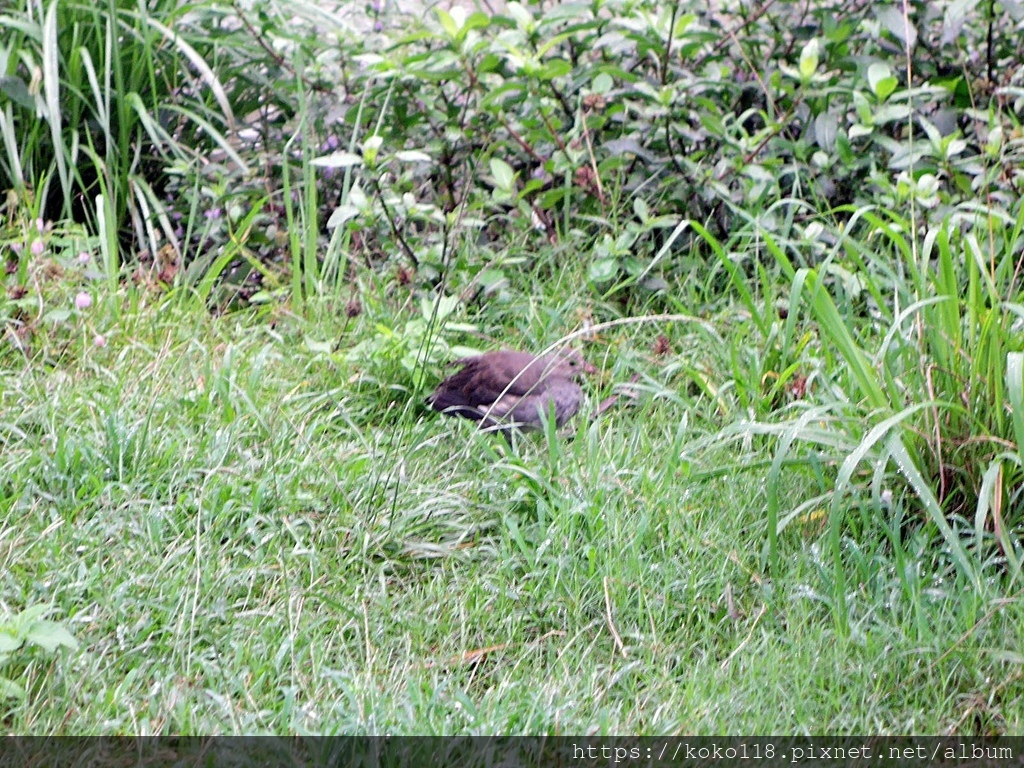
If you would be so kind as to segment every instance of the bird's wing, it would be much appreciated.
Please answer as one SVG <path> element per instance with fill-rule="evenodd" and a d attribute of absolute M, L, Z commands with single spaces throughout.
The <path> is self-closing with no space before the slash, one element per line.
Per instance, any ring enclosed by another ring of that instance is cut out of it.
<path fill-rule="evenodd" d="M 442 383 L 442 387 L 457 393 L 464 404 L 473 405 L 490 405 L 500 399 L 512 398 L 516 401 L 525 396 L 543 391 L 547 383 L 547 379 L 540 379 L 544 369 L 537 363 L 527 366 L 528 360 L 524 362 L 514 358 L 509 359 L 501 358 L 487 360 L 483 358 L 470 358 L 460 371 Z"/>

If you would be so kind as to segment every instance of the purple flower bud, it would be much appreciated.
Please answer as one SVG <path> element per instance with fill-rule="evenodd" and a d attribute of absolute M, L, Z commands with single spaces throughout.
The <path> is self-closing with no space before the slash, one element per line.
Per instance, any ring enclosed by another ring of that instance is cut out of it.
<path fill-rule="evenodd" d="M 82 310 L 89 308 L 92 304 L 92 296 L 87 292 L 82 291 L 77 294 L 75 300 L 75 305 L 77 309 Z"/>
<path fill-rule="evenodd" d="M 31 247 L 31 251 L 33 255 L 38 256 L 42 255 L 45 250 L 45 243 L 41 239 L 37 239 L 32 243 Z"/>

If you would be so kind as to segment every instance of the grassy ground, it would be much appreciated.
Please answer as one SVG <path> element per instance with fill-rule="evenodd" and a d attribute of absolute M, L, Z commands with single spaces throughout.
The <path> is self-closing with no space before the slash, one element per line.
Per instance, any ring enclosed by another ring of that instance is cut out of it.
<path fill-rule="evenodd" d="M 752 15 L 690 3 L 509 4 L 507 18 L 432 13 L 407 26 L 394 3 L 345 3 L 332 18 L 320 3 L 199 4 L 167 0 L 133 4 L 10 3 L 0 149 L 0 332 L 0 719 L 10 733 L 942 733 L 1024 733 L 1023 579 L 1024 381 L 1020 256 L 1024 222 L 1018 68 L 1020 35 L 1010 14 L 864 14 L 858 4 L 769 2 Z M 620 401 L 595 420 L 506 442 L 429 412 L 422 400 L 462 345 L 538 350 L 593 323 L 611 323 L 579 344 L 601 373 L 587 384 L 588 412 L 615 392 Z M 356 10 L 368 24 L 349 34 Z"/>
<path fill-rule="evenodd" d="M 283 313 L 212 316 L 185 299 L 150 305 L 111 297 L 34 349 L 4 352 L 0 401 L 3 447 L 0 481 L 0 598 L 11 609 L 47 602 L 80 643 L 78 651 L 23 650 L 0 671 L 29 689 L 26 699 L 5 702 L 7 730 L 34 733 L 624 733 L 1023 732 L 1021 648 L 1024 613 L 1019 596 L 975 593 L 940 556 L 934 533 L 897 500 L 887 515 L 864 515 L 844 533 L 851 633 L 836 630 L 834 568 L 824 553 L 824 522 L 812 503 L 782 531 L 777 571 L 768 572 L 765 478 L 774 443 L 736 426 L 751 416 L 734 393 L 745 363 L 729 353 L 749 336 L 733 311 L 711 319 L 723 338 L 687 323 L 616 327 L 584 347 L 603 373 L 587 385 L 592 405 L 637 373 L 636 393 L 570 437 L 539 433 L 514 445 L 425 411 L 406 371 L 388 358 L 347 359 L 353 342 L 381 343 L 374 324 L 405 319 L 369 312 L 349 323 L 329 306 L 311 323 Z M 578 323 L 576 299 L 515 293 L 511 305 L 471 317 L 493 340 L 474 344 L 543 346 Z M 830 490 L 835 468 L 827 459 L 785 473 L 783 510 Z M 659 332 L 668 335 L 672 351 L 657 357 L 650 345 Z M 715 398 L 682 373 L 702 370 Z"/>

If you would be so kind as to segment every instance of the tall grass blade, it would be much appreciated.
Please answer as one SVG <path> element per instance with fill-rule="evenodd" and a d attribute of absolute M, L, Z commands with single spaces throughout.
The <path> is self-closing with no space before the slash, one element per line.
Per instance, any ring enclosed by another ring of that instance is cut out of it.
<path fill-rule="evenodd" d="M 949 553 L 962 576 L 969 579 L 978 594 L 983 593 L 983 586 L 977 567 L 971 562 L 959 538 L 947 521 L 944 513 L 929 484 L 919 470 L 898 433 L 894 432 L 887 437 L 886 447 L 905 478 L 918 497 L 929 517 L 939 530 L 945 540 Z"/>
<path fill-rule="evenodd" d="M 62 133 L 62 114 L 61 110 L 59 65 L 60 55 L 57 31 L 57 13 L 59 0 L 52 1 L 45 15 L 43 27 L 42 53 L 43 61 L 43 87 L 47 112 L 47 119 L 53 144 L 53 159 L 56 164 L 63 194 L 65 212 L 70 211 L 72 199 L 70 175 L 68 169 L 68 159 Z"/>
<path fill-rule="evenodd" d="M 827 336 L 838 349 L 859 388 L 871 407 L 879 409 L 888 408 L 888 400 L 880 386 L 878 374 L 854 340 L 830 296 L 821 283 L 818 274 L 813 270 L 805 269 L 800 271 L 806 273 L 806 283 L 810 291 L 810 303 L 816 318 Z"/>

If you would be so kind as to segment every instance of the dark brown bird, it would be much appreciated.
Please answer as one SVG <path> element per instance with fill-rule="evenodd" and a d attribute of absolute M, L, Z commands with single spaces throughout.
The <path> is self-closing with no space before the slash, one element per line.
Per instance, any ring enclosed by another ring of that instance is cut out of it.
<path fill-rule="evenodd" d="M 541 427 L 542 417 L 553 406 L 556 427 L 560 427 L 577 412 L 583 397 L 582 390 L 574 380 L 584 372 L 591 373 L 596 370 L 576 350 L 566 349 L 557 353 L 535 357 L 525 352 L 502 350 L 462 359 L 454 362 L 462 368 L 444 380 L 427 399 L 428 404 L 443 414 L 468 418 L 479 422 L 479 427 L 507 430 L 513 426 L 522 429 L 535 429 Z"/>

